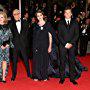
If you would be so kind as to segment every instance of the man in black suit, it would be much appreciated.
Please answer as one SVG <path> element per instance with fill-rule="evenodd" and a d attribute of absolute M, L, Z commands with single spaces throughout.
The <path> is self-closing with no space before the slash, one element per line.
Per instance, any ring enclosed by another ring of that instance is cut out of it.
<path fill-rule="evenodd" d="M 72 20 L 71 16 L 72 18 L 72 13 L 70 8 L 69 7 L 65 8 L 64 13 L 64 15 L 65 19 L 61 21 L 60 22 L 58 28 L 59 32 L 58 36 L 59 40 L 60 56 L 60 78 L 61 78 L 59 82 L 59 83 L 63 84 L 65 80 L 65 64 L 67 59 L 69 64 L 70 78 L 70 82 L 74 83 L 72 84 L 77 84 L 77 83 L 74 78 L 75 74 L 76 76 L 75 65 L 75 55 L 76 41 L 78 40 L 79 34 L 79 30 L 77 22 L 73 20 Z"/>
<path fill-rule="evenodd" d="M 17 71 L 17 66 L 18 56 L 20 56 L 21 55 L 23 59 L 26 69 L 27 73 L 27 76 L 30 77 L 30 73 L 29 62 L 28 54 L 27 50 L 28 46 L 28 36 L 27 38 L 28 34 L 28 30 L 29 26 L 27 22 L 25 21 L 21 21 L 21 17 L 20 12 L 18 9 L 15 9 L 13 12 L 13 14 L 14 20 L 11 21 L 10 26 L 13 36 L 13 42 L 14 46 L 13 53 L 13 65 L 12 72 L 12 76 L 11 80 L 14 81 L 16 77 Z"/>
<path fill-rule="evenodd" d="M 79 45 L 80 56 L 86 56 L 87 52 L 88 38 L 88 36 L 90 28 L 89 22 L 87 17 L 86 19 L 85 15 L 81 21 L 82 22 L 80 30 L 80 45 L 79 43 L 80 47 Z M 83 13 L 85 13 L 84 11 Z"/>

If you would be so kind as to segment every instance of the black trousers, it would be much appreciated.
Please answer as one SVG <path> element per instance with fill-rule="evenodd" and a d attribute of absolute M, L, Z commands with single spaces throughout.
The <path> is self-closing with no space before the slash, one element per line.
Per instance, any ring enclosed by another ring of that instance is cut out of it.
<path fill-rule="evenodd" d="M 27 73 L 27 76 L 30 77 L 30 73 L 29 60 L 26 50 L 23 49 L 25 48 L 19 49 L 15 49 L 14 47 L 13 52 L 13 60 L 12 73 L 12 78 L 15 78 L 17 73 L 17 68 L 18 56 L 20 56 L 21 55 L 25 65 Z"/>
<path fill-rule="evenodd" d="M 79 51 L 80 49 L 80 55 L 82 56 L 86 55 L 87 51 L 88 40 L 88 36 L 87 35 L 84 35 L 80 36 L 80 46 Z"/>
<path fill-rule="evenodd" d="M 75 65 L 75 47 L 73 47 L 70 49 L 69 50 L 64 47 L 65 46 L 60 46 L 60 68 L 59 66 L 60 74 L 60 78 L 63 79 L 65 78 L 65 66 L 67 61 L 65 60 L 68 60 L 69 66 L 69 76 L 70 80 L 74 80 L 75 74 L 76 76 Z"/>

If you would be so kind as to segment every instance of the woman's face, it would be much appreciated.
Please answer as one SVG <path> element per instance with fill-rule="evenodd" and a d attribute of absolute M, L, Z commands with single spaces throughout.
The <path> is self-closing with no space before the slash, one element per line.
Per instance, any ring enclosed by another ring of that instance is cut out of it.
<path fill-rule="evenodd" d="M 40 21 L 42 21 L 44 17 L 42 13 L 37 13 L 37 19 Z"/>
<path fill-rule="evenodd" d="M 1 25 L 4 24 L 5 19 L 3 15 L 1 13 L 0 16 L 0 23 Z"/>

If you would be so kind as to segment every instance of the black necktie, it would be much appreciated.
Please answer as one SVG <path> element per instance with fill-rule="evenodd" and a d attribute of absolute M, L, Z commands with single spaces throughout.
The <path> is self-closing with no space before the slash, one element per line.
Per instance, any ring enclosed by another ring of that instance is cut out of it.
<path fill-rule="evenodd" d="M 68 19 L 67 23 L 68 27 L 70 25 L 69 21 Z"/>
<path fill-rule="evenodd" d="M 68 19 L 67 24 L 67 28 L 69 31 L 70 27 L 70 24 Z"/>
<path fill-rule="evenodd" d="M 15 21 L 18 22 L 20 22 L 20 20 Z"/>

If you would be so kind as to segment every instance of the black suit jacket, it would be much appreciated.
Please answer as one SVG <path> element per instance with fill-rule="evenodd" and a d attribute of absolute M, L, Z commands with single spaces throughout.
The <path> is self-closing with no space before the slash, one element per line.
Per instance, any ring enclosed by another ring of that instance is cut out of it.
<path fill-rule="evenodd" d="M 74 20 L 72 19 L 69 26 L 67 25 L 65 20 L 60 21 L 58 28 L 59 32 L 58 36 L 60 45 L 66 46 L 65 45 L 67 44 L 65 43 L 70 43 L 74 45 L 72 46 L 75 46 L 77 39 L 78 41 L 79 34 L 79 30 L 78 23 Z"/>
<path fill-rule="evenodd" d="M 22 48 L 26 49 L 28 46 L 28 34 L 29 24 L 24 20 L 21 21 L 21 31 L 19 35 L 16 25 L 16 21 L 14 20 L 12 20 L 9 24 L 10 27 L 13 35 L 13 41 L 15 49 L 20 49 L 18 48 L 22 49 Z"/>

